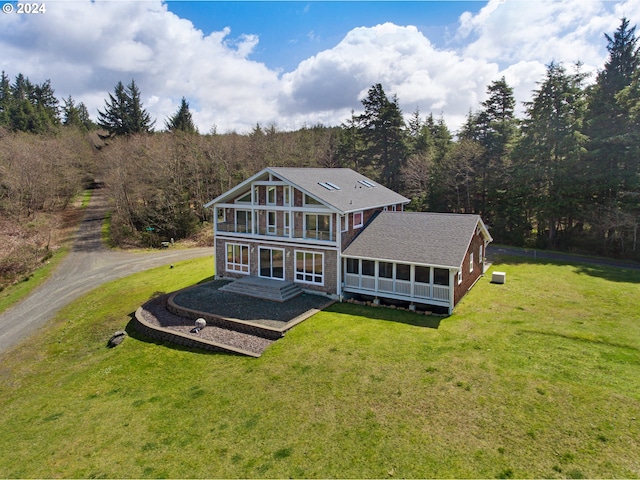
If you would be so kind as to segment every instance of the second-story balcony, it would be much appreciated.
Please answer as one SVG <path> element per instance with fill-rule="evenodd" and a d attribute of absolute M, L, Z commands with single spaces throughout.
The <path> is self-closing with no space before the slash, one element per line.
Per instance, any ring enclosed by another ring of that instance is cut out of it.
<path fill-rule="evenodd" d="M 216 222 L 215 233 L 228 233 L 246 236 L 251 236 L 272 237 L 280 239 L 297 239 L 327 242 L 334 242 L 336 238 L 331 227 L 332 221 L 327 225 L 321 222 L 319 224 L 315 219 L 305 218 L 302 225 L 295 225 L 295 229 L 288 225 L 268 224 L 237 222 Z"/>

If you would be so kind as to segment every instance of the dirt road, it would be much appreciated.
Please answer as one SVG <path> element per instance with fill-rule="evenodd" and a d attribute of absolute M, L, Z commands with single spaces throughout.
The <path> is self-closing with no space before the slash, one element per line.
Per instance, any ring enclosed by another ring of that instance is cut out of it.
<path fill-rule="evenodd" d="M 95 191 L 76 236 L 72 250 L 51 277 L 28 297 L 0 315 L 0 353 L 24 340 L 53 317 L 61 308 L 88 292 L 106 282 L 155 267 L 183 260 L 213 255 L 213 248 L 197 248 L 181 250 L 169 250 L 150 253 L 132 253 L 111 251 L 101 243 L 101 226 L 108 208 L 106 193 L 100 189 Z"/>

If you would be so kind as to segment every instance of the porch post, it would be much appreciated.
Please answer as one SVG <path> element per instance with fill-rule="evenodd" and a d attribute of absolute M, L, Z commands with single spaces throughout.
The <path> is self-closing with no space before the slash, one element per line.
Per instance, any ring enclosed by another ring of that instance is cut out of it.
<path fill-rule="evenodd" d="M 454 307 L 455 295 L 455 271 L 450 269 L 449 272 L 449 307 L 448 311 L 449 315 L 451 315 Z"/>

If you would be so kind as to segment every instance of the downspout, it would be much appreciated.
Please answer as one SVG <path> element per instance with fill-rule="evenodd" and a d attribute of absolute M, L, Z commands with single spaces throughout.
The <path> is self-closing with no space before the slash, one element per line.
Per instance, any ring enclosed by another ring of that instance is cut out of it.
<path fill-rule="evenodd" d="M 455 298 L 455 271 L 451 269 L 448 271 L 450 272 L 449 279 L 449 305 L 448 314 L 451 315 L 453 311 Z"/>
<path fill-rule="evenodd" d="M 337 245 L 337 250 L 336 254 L 337 258 L 336 274 L 337 284 L 337 293 L 339 301 L 342 302 L 343 300 L 343 289 L 341 284 L 342 272 L 343 265 L 342 264 L 342 258 L 341 254 L 342 250 L 342 223 L 340 215 L 336 213 L 336 217 L 337 223 L 336 227 Z"/>
<path fill-rule="evenodd" d="M 214 245 L 213 244 L 214 252 L 214 263 L 213 261 L 214 269 L 214 279 L 218 279 L 217 265 L 216 267 L 217 259 L 217 229 L 218 207 L 214 205 L 213 212 L 213 220 L 212 218 Z"/>

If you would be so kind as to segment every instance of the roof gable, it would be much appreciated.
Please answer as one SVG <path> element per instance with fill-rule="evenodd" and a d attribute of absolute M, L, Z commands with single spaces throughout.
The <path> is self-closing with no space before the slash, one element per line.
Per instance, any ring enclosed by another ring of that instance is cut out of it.
<path fill-rule="evenodd" d="M 331 208 L 343 214 L 345 213 L 397 204 L 405 204 L 409 202 L 407 198 L 369 179 L 365 176 L 348 168 L 300 168 L 268 167 L 205 205 L 205 208 L 217 203 L 228 202 L 248 189 L 249 185 L 254 181 L 268 178 L 270 174 L 293 186 Z"/>
<path fill-rule="evenodd" d="M 378 259 L 398 262 L 422 264 L 450 268 L 460 268 L 477 227 L 481 229 L 483 235 L 488 242 L 492 240 L 479 215 L 450 214 L 416 212 L 381 212 L 354 240 L 343 252 L 344 256 Z"/>

